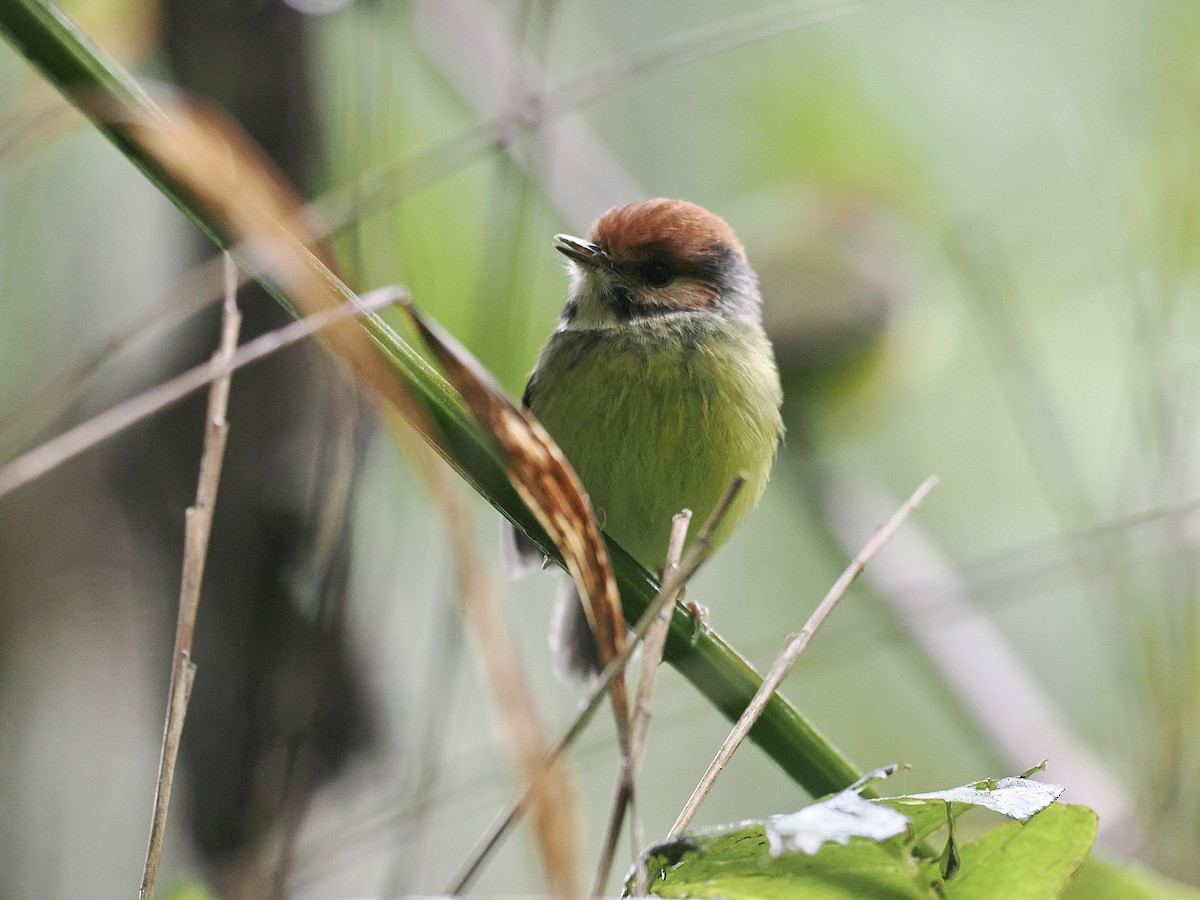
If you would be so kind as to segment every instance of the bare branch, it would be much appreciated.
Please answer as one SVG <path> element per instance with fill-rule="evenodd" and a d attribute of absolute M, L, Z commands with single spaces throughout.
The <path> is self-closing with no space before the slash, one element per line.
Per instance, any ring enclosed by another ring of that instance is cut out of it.
<path fill-rule="evenodd" d="M 869 540 L 830 589 L 799 633 L 791 635 L 748 706 L 724 742 L 670 830 L 669 837 L 676 837 L 686 828 L 715 782 L 809 642 L 814 634 L 870 560 L 887 542 L 937 482 L 936 476 L 930 476 L 913 494 Z"/>
<path fill-rule="evenodd" d="M 243 345 L 227 360 L 212 359 L 117 405 L 78 425 L 0 467 L 0 497 L 36 479 L 75 456 L 117 434 L 126 428 L 166 408 L 213 381 L 307 338 L 328 327 L 353 316 L 361 316 L 393 304 L 406 295 L 401 288 L 389 287 L 365 295 L 355 303 L 347 303 L 318 312 L 263 335 Z"/>
<path fill-rule="evenodd" d="M 185 513 L 185 546 L 173 662 L 151 828 L 140 894 L 142 900 L 153 898 L 157 880 L 179 746 L 196 669 L 192 655 L 200 592 L 229 425 L 226 417 L 232 372 L 229 366 L 235 354 L 242 317 L 236 306 L 237 270 L 231 257 L 226 256 L 226 289 L 220 343 L 212 358 L 212 365 L 225 368 L 210 386 L 205 433 L 195 503 Z"/>
<path fill-rule="evenodd" d="M 652 712 L 650 703 L 656 674 L 661 661 L 670 623 L 669 615 L 665 606 L 663 611 L 655 618 L 645 639 L 631 729 L 631 777 L 636 778 L 644 753 L 646 737 Z M 645 843 L 641 820 L 635 807 L 631 814 L 631 854 L 636 866 L 636 879 L 635 896 L 648 896 L 648 874 L 642 854 Z M 665 572 L 678 571 L 692 515 L 691 510 L 684 509 L 674 517 L 668 547 Z M 671 597 L 672 602 L 679 598 L 677 590 Z"/>
<path fill-rule="evenodd" d="M 635 772 L 639 768 L 651 714 L 649 703 L 658 667 L 661 662 L 670 622 L 666 606 L 652 624 L 646 637 L 635 700 L 633 725 L 631 731 L 631 752 Z M 692 518 L 692 511 L 684 509 L 674 517 L 668 548 L 665 571 L 669 573 L 679 569 L 687 534 Z M 674 602 L 678 597 L 679 591 L 675 591 L 668 602 Z"/>

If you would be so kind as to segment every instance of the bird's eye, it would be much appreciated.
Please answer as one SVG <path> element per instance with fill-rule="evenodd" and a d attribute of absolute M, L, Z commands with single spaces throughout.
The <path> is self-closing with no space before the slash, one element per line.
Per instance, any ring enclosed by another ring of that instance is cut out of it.
<path fill-rule="evenodd" d="M 675 273 L 669 265 L 659 262 L 649 264 L 645 271 L 645 279 L 651 286 L 658 287 L 663 287 L 672 281 L 675 277 Z"/>

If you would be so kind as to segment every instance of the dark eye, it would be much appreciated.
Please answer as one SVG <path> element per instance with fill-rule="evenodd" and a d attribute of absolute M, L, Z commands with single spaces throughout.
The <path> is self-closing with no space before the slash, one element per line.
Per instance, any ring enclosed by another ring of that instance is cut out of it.
<path fill-rule="evenodd" d="M 655 262 L 648 265 L 645 271 L 645 279 L 651 286 L 658 287 L 663 287 L 672 281 L 675 276 L 675 272 L 669 265 L 659 262 Z"/>

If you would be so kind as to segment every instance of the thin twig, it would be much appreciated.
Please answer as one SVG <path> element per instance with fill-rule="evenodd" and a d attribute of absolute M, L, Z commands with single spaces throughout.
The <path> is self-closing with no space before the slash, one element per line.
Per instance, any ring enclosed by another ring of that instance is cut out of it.
<path fill-rule="evenodd" d="M 263 335 L 241 346 L 228 360 L 212 359 L 114 406 L 90 419 L 62 433 L 0 467 L 0 497 L 34 480 L 82 452 L 119 433 L 130 426 L 181 400 L 190 393 L 222 377 L 309 337 L 323 329 L 353 316 L 361 316 L 393 304 L 406 295 L 399 287 L 387 287 L 365 295 L 356 303 L 346 303 L 318 312 Z"/>
<path fill-rule="evenodd" d="M 652 713 L 650 701 L 656 676 L 661 661 L 670 624 L 669 615 L 666 608 L 654 619 L 644 642 L 631 730 L 631 776 L 636 779 L 644 754 L 646 737 Z M 643 897 L 648 895 L 648 873 L 642 853 L 645 843 L 642 822 L 636 808 L 631 808 L 631 856 L 636 865 L 635 896 Z M 678 570 L 692 516 L 691 510 L 685 509 L 674 516 L 664 572 Z M 678 592 L 674 593 L 672 601 L 678 598 Z"/>
<path fill-rule="evenodd" d="M 791 635 L 751 701 L 733 728 L 682 810 L 669 833 L 668 838 L 677 837 L 690 823 L 699 807 L 715 782 L 809 642 L 814 634 L 870 560 L 887 542 L 938 481 L 936 476 L 930 476 L 862 548 L 827 593 L 799 633 Z"/>
<path fill-rule="evenodd" d="M 1139 831 L 1134 799 L 1118 773 L 1071 728 L 1068 718 L 1007 637 L 977 605 L 978 575 L 964 575 L 947 558 L 935 539 L 916 525 L 897 535 L 890 545 L 891 566 L 881 559 L 864 573 L 875 594 L 889 606 L 900 625 L 922 651 L 1001 759 L 1015 766 L 1022 765 L 1034 743 L 1054 761 L 1055 769 L 1101 815 L 1100 835 L 1125 847 L 1135 846 Z M 828 476 L 822 508 L 839 543 L 852 547 L 865 519 L 895 500 L 867 479 L 835 473 Z M 1058 558 L 1054 563 L 1065 565 L 1073 551 L 1076 563 L 1100 553 L 1119 534 L 1103 525 L 1100 530 L 1077 531 L 1062 543 L 1076 541 L 1081 548 L 1088 539 L 1097 538 L 1097 547 L 1085 553 L 1070 547 L 1049 545 Z M 1002 557 L 996 567 L 1016 565 L 1015 557 Z M 1028 574 L 1005 577 L 1010 587 Z M 1133 519 L 1117 527 L 1132 527 Z"/>
<path fill-rule="evenodd" d="M 228 370 L 212 382 L 209 393 L 205 433 L 195 503 L 185 514 L 185 546 L 171 679 L 151 827 L 140 895 L 143 900 L 153 899 L 157 880 L 179 746 L 196 669 L 192 655 L 200 592 L 229 425 L 226 418 L 232 371 Z M 237 270 L 231 256 L 227 256 L 225 272 L 226 289 L 220 343 L 212 358 L 214 366 L 227 366 L 235 355 L 242 317 L 236 306 Z"/>
<path fill-rule="evenodd" d="M 607 829 L 588 896 L 595 898 L 602 897 L 615 859 L 617 843 L 627 813 L 635 803 L 635 796 L 630 756 L 622 755 L 618 767 L 616 787 L 610 809 Z"/>
<path fill-rule="evenodd" d="M 216 255 L 184 272 L 165 293 L 144 313 L 116 333 L 85 349 L 79 356 L 51 374 L 30 390 L 13 406 L 0 414 L 0 433 L 14 453 L 26 439 L 21 434 L 32 436 L 62 416 L 95 381 L 105 368 L 139 342 L 147 342 L 155 332 L 162 332 L 221 299 L 221 275 L 224 255 Z M 238 282 L 245 283 L 250 278 L 243 273 Z"/>
<path fill-rule="evenodd" d="M 653 624 L 704 562 L 711 548 L 713 534 L 745 483 L 746 475 L 740 472 L 733 480 L 676 569 L 667 571 L 656 599 L 645 611 L 632 631 L 624 648 L 604 669 L 587 695 L 572 723 L 546 755 L 537 780 L 526 785 L 521 795 L 497 818 L 490 831 L 482 838 L 446 893 L 450 895 L 461 894 L 474 878 L 482 864 L 497 846 L 504 835 L 523 813 L 537 784 L 584 729 L 607 694 L 612 681 L 624 670 L 630 658 Z"/>
<path fill-rule="evenodd" d="M 629 752 L 621 757 L 618 785 L 611 810 L 607 835 L 599 859 L 591 893 L 592 897 L 603 895 L 614 860 L 617 844 L 625 816 L 635 804 L 634 782 L 640 749 L 634 755 L 631 723 L 630 731 Z M 642 682 L 645 686 L 644 690 L 639 689 L 639 704 L 644 701 L 647 713 L 641 717 L 643 737 L 648 726 L 648 699 L 658 661 L 649 654 L 661 655 L 670 621 L 667 609 L 682 589 L 682 585 L 666 596 L 659 614 L 652 621 L 646 634 L 642 668 Z M 679 569 L 679 555 L 682 551 L 691 512 L 685 509 L 682 525 L 678 517 L 674 520 L 668 547 L 669 558 L 664 573 Z M 635 846 L 634 860 L 638 859 L 637 849 L 641 844 L 641 835 L 636 822 L 631 829 L 631 840 Z M 656 645 L 652 645 L 651 637 L 658 639 Z M 638 717 L 636 704 L 632 717 Z M 648 665 L 650 673 L 648 680 L 646 674 Z M 660 593 L 665 593 L 665 588 L 660 588 Z"/>
<path fill-rule="evenodd" d="M 654 621 L 645 639 L 633 716 L 633 724 L 631 738 L 631 752 L 635 774 L 640 765 L 651 714 L 650 702 L 656 674 L 661 661 L 670 624 L 670 618 L 666 606 Z M 688 532 L 693 514 L 691 510 L 684 509 L 674 517 L 664 572 L 671 572 L 679 569 Z M 677 599 L 677 593 L 670 601 Z"/>

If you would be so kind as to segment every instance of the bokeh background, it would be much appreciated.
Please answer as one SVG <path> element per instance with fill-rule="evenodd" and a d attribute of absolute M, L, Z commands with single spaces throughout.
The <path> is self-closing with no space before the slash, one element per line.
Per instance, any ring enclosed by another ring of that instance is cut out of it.
<path fill-rule="evenodd" d="M 764 503 L 689 588 L 726 638 L 764 668 L 874 528 L 931 472 L 941 484 L 826 626 L 785 686 L 789 696 L 859 766 L 911 763 L 890 788 L 927 791 L 1051 761 L 1046 776 L 1101 813 L 1103 847 L 1200 884 L 1200 630 L 1197 619 L 1197 417 L 1200 412 L 1200 8 L 1187 0 L 1056 2 L 585 3 L 574 0 L 260 0 L 81 0 L 66 6 L 98 44 L 144 78 L 205 96 L 229 110 L 336 227 L 338 257 L 361 288 L 401 282 L 517 395 L 565 294 L 553 233 L 582 231 L 604 208 L 638 196 L 683 196 L 730 221 L 760 274 L 786 388 L 788 437 Z M 196 643 L 198 671 L 164 876 L 200 875 L 226 896 L 362 896 L 441 891 L 512 790 L 513 774 L 459 610 L 447 534 L 405 450 L 319 349 L 303 347 L 234 378 L 231 432 Z M 184 509 L 193 495 L 203 420 L 198 401 L 139 425 L 0 502 L 0 896 L 128 896 L 140 881 L 170 660 Z M 213 249 L 7 46 L 0 47 L 0 444 L 4 459 L 210 354 L 218 325 L 183 277 Z M 664 833 L 724 734 L 727 724 L 671 672 L 661 676 L 641 804 L 649 836 Z M 554 678 L 544 637 L 554 578 L 507 582 L 497 565 L 498 515 L 472 499 L 472 525 L 549 722 L 566 722 L 578 693 Z M 792 810 L 806 799 L 755 747 L 744 747 L 701 812 L 701 825 Z M 616 764 L 611 726 L 599 720 L 571 753 L 588 861 L 598 848 Z M 542 891 L 531 843 L 523 832 L 508 841 L 477 887 L 498 894 Z M 270 298 L 244 291 L 248 336 L 287 321 Z"/>

